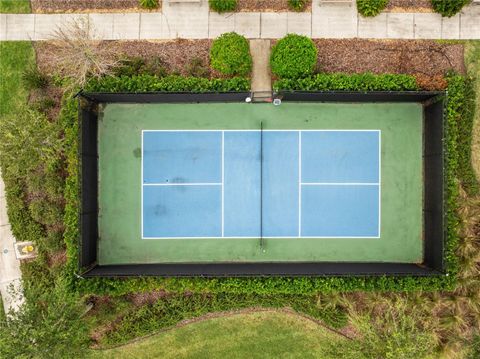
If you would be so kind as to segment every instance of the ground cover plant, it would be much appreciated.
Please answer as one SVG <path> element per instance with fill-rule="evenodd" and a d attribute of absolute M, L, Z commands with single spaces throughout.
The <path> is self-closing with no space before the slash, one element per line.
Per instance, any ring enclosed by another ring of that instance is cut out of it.
<path fill-rule="evenodd" d="M 235 10 L 237 6 L 237 0 L 209 0 L 209 3 L 210 9 L 219 13 L 230 12 L 235 11 Z"/>
<path fill-rule="evenodd" d="M 388 3 L 388 0 L 357 0 L 357 7 L 358 11 L 362 16 L 367 17 L 372 17 L 376 16 L 383 10 L 384 10 Z"/>
<path fill-rule="evenodd" d="M 139 4 L 142 8 L 149 9 L 154 9 L 158 7 L 159 5 L 159 0 L 139 0 Z"/>
<path fill-rule="evenodd" d="M 244 76 L 250 73 L 252 66 L 252 58 L 250 52 L 248 40 L 244 36 L 231 32 L 220 35 L 221 36 L 214 40 L 210 52 L 210 60 L 212 68 L 226 75 L 235 75 Z"/>
<path fill-rule="evenodd" d="M 30 13 L 30 1 L 28 0 L 0 0 L 0 13 Z"/>
<path fill-rule="evenodd" d="M 271 70 L 274 75 L 285 78 L 293 78 L 304 77 L 312 74 L 317 62 L 317 50 L 312 40 L 308 37 L 294 34 L 290 34 L 280 40 L 273 46 L 270 59 Z"/>
<path fill-rule="evenodd" d="M 291 10 L 298 11 L 304 11 L 308 4 L 309 4 L 309 0 L 288 0 L 288 5 Z"/>

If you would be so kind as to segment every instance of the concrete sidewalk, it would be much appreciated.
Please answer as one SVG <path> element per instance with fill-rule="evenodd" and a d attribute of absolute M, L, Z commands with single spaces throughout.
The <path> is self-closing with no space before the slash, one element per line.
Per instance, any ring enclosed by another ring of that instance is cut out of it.
<path fill-rule="evenodd" d="M 180 38 L 193 39 L 214 38 L 225 32 L 234 31 L 252 39 L 259 38 L 279 38 L 288 33 L 296 33 L 315 38 L 355 38 L 420 39 L 480 39 L 480 5 L 472 5 L 464 8 L 462 12 L 451 18 L 443 18 L 437 13 L 383 13 L 373 18 L 365 18 L 357 14 L 356 3 L 322 3 L 318 0 L 313 0 L 311 12 L 298 13 L 292 12 L 243 12 L 220 14 L 209 11 L 208 1 L 177 3 L 164 0 L 162 12 L 142 13 L 102 13 L 80 14 L 0 14 L 0 40 L 48 40 L 56 28 L 72 21 L 82 19 L 87 22 L 94 38 L 107 40 L 170 39 Z"/>
<path fill-rule="evenodd" d="M 7 215 L 7 210 L 4 183 L 0 172 L 0 256 L 0 293 L 2 297 L 5 311 L 7 314 L 10 309 L 17 310 L 23 302 L 23 297 L 15 295 L 12 295 L 11 289 L 18 293 L 22 292 L 20 262 L 16 257 L 14 247 L 15 239 L 11 233 L 10 226 Z"/>

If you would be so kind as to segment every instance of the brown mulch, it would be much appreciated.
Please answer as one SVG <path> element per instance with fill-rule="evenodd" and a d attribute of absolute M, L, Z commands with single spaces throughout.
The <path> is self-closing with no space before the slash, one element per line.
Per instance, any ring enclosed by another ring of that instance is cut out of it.
<path fill-rule="evenodd" d="M 254 11 L 275 12 L 290 11 L 287 0 L 238 0 L 237 11 L 247 11 L 245 12 Z M 310 11 L 311 7 L 311 1 L 310 0 L 304 11 Z"/>
<path fill-rule="evenodd" d="M 158 58 L 161 60 L 162 64 L 169 73 L 178 73 L 182 75 L 188 75 L 188 66 L 193 59 L 200 59 L 206 67 L 209 65 L 209 53 L 212 40 L 193 40 L 177 39 L 179 40 L 167 41 L 106 41 L 101 44 L 104 46 L 108 46 L 111 53 L 120 58 L 124 56 L 131 57 L 140 57 L 147 60 Z M 50 42 L 36 42 L 34 45 L 36 50 L 37 60 L 41 70 L 47 73 L 53 73 L 57 72 L 58 63 L 55 57 L 54 45 Z"/>
<path fill-rule="evenodd" d="M 385 10 L 388 11 L 400 11 L 398 12 L 404 11 L 427 12 L 432 12 L 431 0 L 389 0 L 388 4 Z"/>
<path fill-rule="evenodd" d="M 375 40 L 353 39 L 314 39 L 318 49 L 318 67 L 321 72 L 327 72 L 360 73 L 364 72 L 379 73 L 399 73 L 415 75 L 420 85 L 426 89 L 437 89 L 444 88 L 446 84 L 442 78 L 444 74 L 450 70 L 465 74 L 464 55 L 464 48 L 462 44 L 442 44 L 435 41 L 425 40 L 414 41 L 410 40 Z"/>
<path fill-rule="evenodd" d="M 138 6 L 138 0 L 31 0 L 31 5 L 33 13 L 48 13 L 91 12 L 95 11 L 96 12 L 136 11 L 149 11 Z M 155 11 L 161 10 L 161 0 L 159 6 Z"/>

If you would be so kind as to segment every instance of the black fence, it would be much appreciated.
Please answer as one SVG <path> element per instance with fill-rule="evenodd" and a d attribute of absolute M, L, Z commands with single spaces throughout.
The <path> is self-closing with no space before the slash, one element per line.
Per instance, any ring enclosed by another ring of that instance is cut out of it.
<path fill-rule="evenodd" d="M 188 103 L 211 102 L 243 102 L 252 95 L 248 93 L 84 93 L 79 95 L 80 137 L 81 193 L 79 263 L 80 270 L 85 277 L 166 276 L 195 276 L 216 277 L 239 276 L 369 276 L 390 275 L 403 276 L 407 275 L 418 276 L 442 275 L 444 271 L 444 241 L 446 234 L 444 215 L 445 211 L 444 196 L 444 165 L 445 161 L 444 136 L 444 119 L 443 115 L 445 94 L 441 92 L 412 91 L 406 92 L 378 92 L 289 92 L 275 93 L 271 96 L 283 101 L 304 102 L 312 101 L 319 102 L 414 102 L 423 104 L 424 126 L 424 202 L 423 206 L 424 248 L 424 260 L 420 264 L 331 262 L 299 263 L 286 262 L 270 263 L 191 263 L 163 264 L 99 265 L 97 261 L 98 221 L 98 159 L 97 142 L 98 106 L 103 103 Z"/>

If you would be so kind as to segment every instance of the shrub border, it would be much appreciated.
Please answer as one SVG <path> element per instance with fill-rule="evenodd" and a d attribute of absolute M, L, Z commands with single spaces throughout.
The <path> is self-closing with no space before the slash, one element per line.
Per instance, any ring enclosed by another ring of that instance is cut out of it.
<path fill-rule="evenodd" d="M 178 292 L 185 291 L 221 293 L 221 292 L 271 294 L 279 293 L 286 294 L 312 294 L 324 292 L 361 290 L 370 291 L 452 290 L 455 286 L 459 263 L 455 253 L 457 247 L 460 222 L 457 214 L 459 190 L 457 175 L 459 157 L 457 145 L 457 122 L 461 116 L 461 109 L 455 103 L 464 98 L 465 94 L 460 85 L 467 81 L 464 77 L 452 74 L 446 77 L 449 85 L 445 110 L 446 142 L 446 214 L 447 236 L 445 243 L 445 259 L 447 271 L 446 276 L 424 277 L 351 277 L 347 278 L 337 277 L 301 277 L 295 278 L 283 277 L 221 278 L 162 278 L 156 277 L 124 279 L 98 278 L 83 279 L 76 274 L 78 259 L 77 255 L 79 230 L 78 215 L 79 202 L 78 191 L 79 184 L 77 152 L 78 125 L 76 117 L 77 113 L 76 103 L 72 96 L 66 96 L 61 114 L 61 120 L 66 126 L 68 173 L 65 195 L 67 201 L 65 219 L 66 228 L 65 237 L 68 259 L 64 274 L 70 285 L 71 291 L 117 296 L 133 292 L 141 292 L 159 289 Z M 414 76 L 405 75 L 341 74 L 320 74 L 307 79 L 289 80 L 287 87 L 284 80 L 277 81 L 274 85 L 275 89 L 296 90 L 325 90 L 329 88 L 335 90 L 366 91 L 370 90 L 405 91 L 418 90 Z"/>

